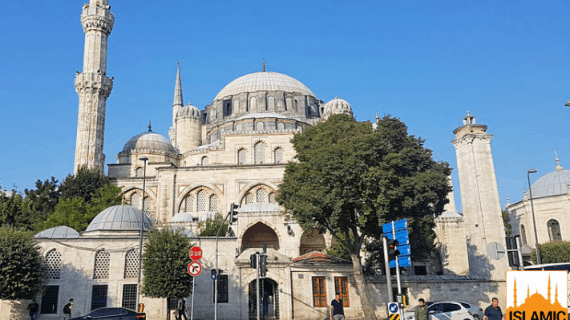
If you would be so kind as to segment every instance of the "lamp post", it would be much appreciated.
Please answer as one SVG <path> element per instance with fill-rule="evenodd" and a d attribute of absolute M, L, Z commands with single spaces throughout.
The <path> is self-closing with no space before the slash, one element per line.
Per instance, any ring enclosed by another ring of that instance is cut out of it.
<path fill-rule="evenodd" d="M 138 271 L 137 292 L 137 296 L 136 300 L 137 300 L 136 306 L 138 307 L 141 300 L 141 284 L 142 262 L 142 251 L 143 241 L 144 223 L 145 219 L 144 206 L 146 192 L 145 191 L 146 173 L 146 169 L 148 158 L 143 156 L 138 159 L 144 162 L 143 177 L 143 190 L 142 205 L 141 214 L 142 212 L 140 230 L 139 255 L 139 266 Z"/>
<path fill-rule="evenodd" d="M 539 244 L 537 235 L 537 231 L 535 217 L 533 202 L 532 191 L 530 181 L 530 174 L 538 172 L 534 169 L 531 169 L 527 171 L 527 176 L 529 188 L 530 199 L 532 214 L 533 223 L 535 240 L 535 244 L 537 260 L 537 264 L 541 264 L 541 260 Z"/>

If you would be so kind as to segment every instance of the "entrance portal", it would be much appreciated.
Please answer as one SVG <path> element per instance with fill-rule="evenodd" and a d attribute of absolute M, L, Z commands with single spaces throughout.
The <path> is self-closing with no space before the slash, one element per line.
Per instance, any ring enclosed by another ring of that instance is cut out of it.
<path fill-rule="evenodd" d="M 270 320 L 279 319 L 279 299 L 278 284 L 270 278 L 259 279 L 259 310 L 261 319 Z M 256 280 L 249 283 L 248 290 L 248 305 L 249 319 L 252 320 L 257 319 L 257 301 Z M 264 316 L 265 312 L 268 313 Z"/>

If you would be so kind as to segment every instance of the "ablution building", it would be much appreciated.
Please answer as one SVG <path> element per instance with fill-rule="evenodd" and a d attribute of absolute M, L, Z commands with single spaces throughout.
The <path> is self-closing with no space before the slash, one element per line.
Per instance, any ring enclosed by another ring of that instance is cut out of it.
<path fill-rule="evenodd" d="M 342 99 L 329 97 L 326 103 L 300 81 L 284 74 L 263 70 L 239 77 L 221 88 L 210 104 L 202 108 L 184 103 L 180 67 L 176 75 L 172 115 L 172 124 L 167 137 L 151 130 L 135 134 L 118 152 L 115 163 L 108 163 L 103 153 L 106 103 L 113 87 L 113 79 L 106 74 L 107 40 L 115 23 L 108 0 L 93 0 L 83 6 L 81 21 L 85 34 L 84 69 L 76 74 L 75 84 L 79 102 L 75 167 L 102 168 L 107 164 L 109 178 L 122 189 L 126 205 L 110 207 L 99 214 L 83 233 L 64 226 L 45 230 L 36 235 L 46 262 L 49 280 L 47 290 L 37 299 L 41 306 L 40 319 L 60 319 L 64 306 L 71 297 L 75 302 L 73 316 L 83 315 L 101 306 L 120 306 L 135 308 L 137 288 L 139 233 L 141 226 L 147 231 L 157 228 L 177 228 L 185 232 L 191 242 L 204 250 L 203 273 L 195 278 L 194 319 L 214 319 L 214 288 L 209 272 L 215 265 L 216 240 L 211 237 L 198 237 L 199 223 L 227 213 L 232 203 L 238 204 L 239 218 L 233 228 L 235 236 L 219 238 L 218 265 L 224 272 L 219 281 L 218 319 L 250 319 L 249 297 L 255 290 L 255 270 L 249 266 L 249 256 L 267 245 L 268 271 L 260 289 L 270 295 L 270 317 L 277 319 L 328 319 L 328 305 L 337 291 L 342 294 L 347 318 L 364 318 L 350 262 L 327 256 L 322 250 L 335 244 L 332 236 L 314 231 L 303 231 L 295 221 L 285 219 L 275 198 L 286 164 L 294 159 L 295 151 L 290 140 L 305 129 L 338 113 L 353 114 L 350 104 Z M 488 247 L 505 246 L 505 236 L 490 144 L 492 136 L 485 125 L 477 124 L 473 116 L 468 114 L 457 129 L 452 143 L 456 150 L 463 214 L 457 213 L 452 193 L 446 212 L 436 219 L 436 233 L 440 254 L 429 261 L 417 261 L 402 278 L 404 290 L 413 301 L 420 297 L 430 300 L 461 300 L 483 305 L 488 304 L 492 296 L 503 296 L 507 259 L 488 256 Z M 384 316 L 387 293 L 385 276 L 369 276 L 366 289 L 378 316 Z M 148 319 L 165 319 L 173 301 L 142 297 Z M 21 312 L 24 305 L 3 300 L 0 304 L 0 317 Z M 143 202 L 143 179 L 145 183 L 146 196 Z"/>

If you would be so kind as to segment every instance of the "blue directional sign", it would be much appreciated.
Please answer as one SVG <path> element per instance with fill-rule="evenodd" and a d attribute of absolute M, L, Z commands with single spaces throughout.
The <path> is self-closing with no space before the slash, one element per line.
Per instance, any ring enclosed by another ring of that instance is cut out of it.
<path fill-rule="evenodd" d="M 404 219 L 400 220 L 394 221 L 394 228 L 396 231 L 401 230 L 407 230 L 407 219 Z M 386 234 L 391 233 L 393 230 L 391 221 L 390 223 L 387 223 L 383 224 L 383 233 Z"/>
<path fill-rule="evenodd" d="M 394 314 L 398 313 L 399 309 L 398 303 L 394 302 L 389 302 L 388 305 L 389 314 Z"/>
<path fill-rule="evenodd" d="M 410 245 L 398 245 L 397 248 L 400 253 L 401 256 L 407 256 L 411 255 L 411 249 Z"/>
<path fill-rule="evenodd" d="M 411 267 L 411 257 L 409 256 L 398 256 L 398 261 L 399 267 Z M 389 260 L 390 268 L 396 268 L 396 261 L 394 260 Z"/>
<path fill-rule="evenodd" d="M 398 230 L 397 232 L 396 230 L 396 235 L 395 239 L 399 241 L 397 242 L 401 245 L 408 244 L 409 242 L 409 235 L 408 230 Z M 385 236 L 389 239 L 394 239 L 394 235 L 392 231 L 385 233 Z"/>

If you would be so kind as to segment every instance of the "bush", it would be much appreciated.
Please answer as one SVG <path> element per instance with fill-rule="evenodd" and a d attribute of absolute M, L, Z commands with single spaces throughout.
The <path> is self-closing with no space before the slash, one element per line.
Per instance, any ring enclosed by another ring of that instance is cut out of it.
<path fill-rule="evenodd" d="M 554 242 L 545 243 L 540 245 L 541 261 L 543 263 L 557 263 L 570 262 L 570 242 L 564 241 L 556 241 Z M 536 250 L 533 250 L 532 255 L 532 261 L 536 264 Z"/>

